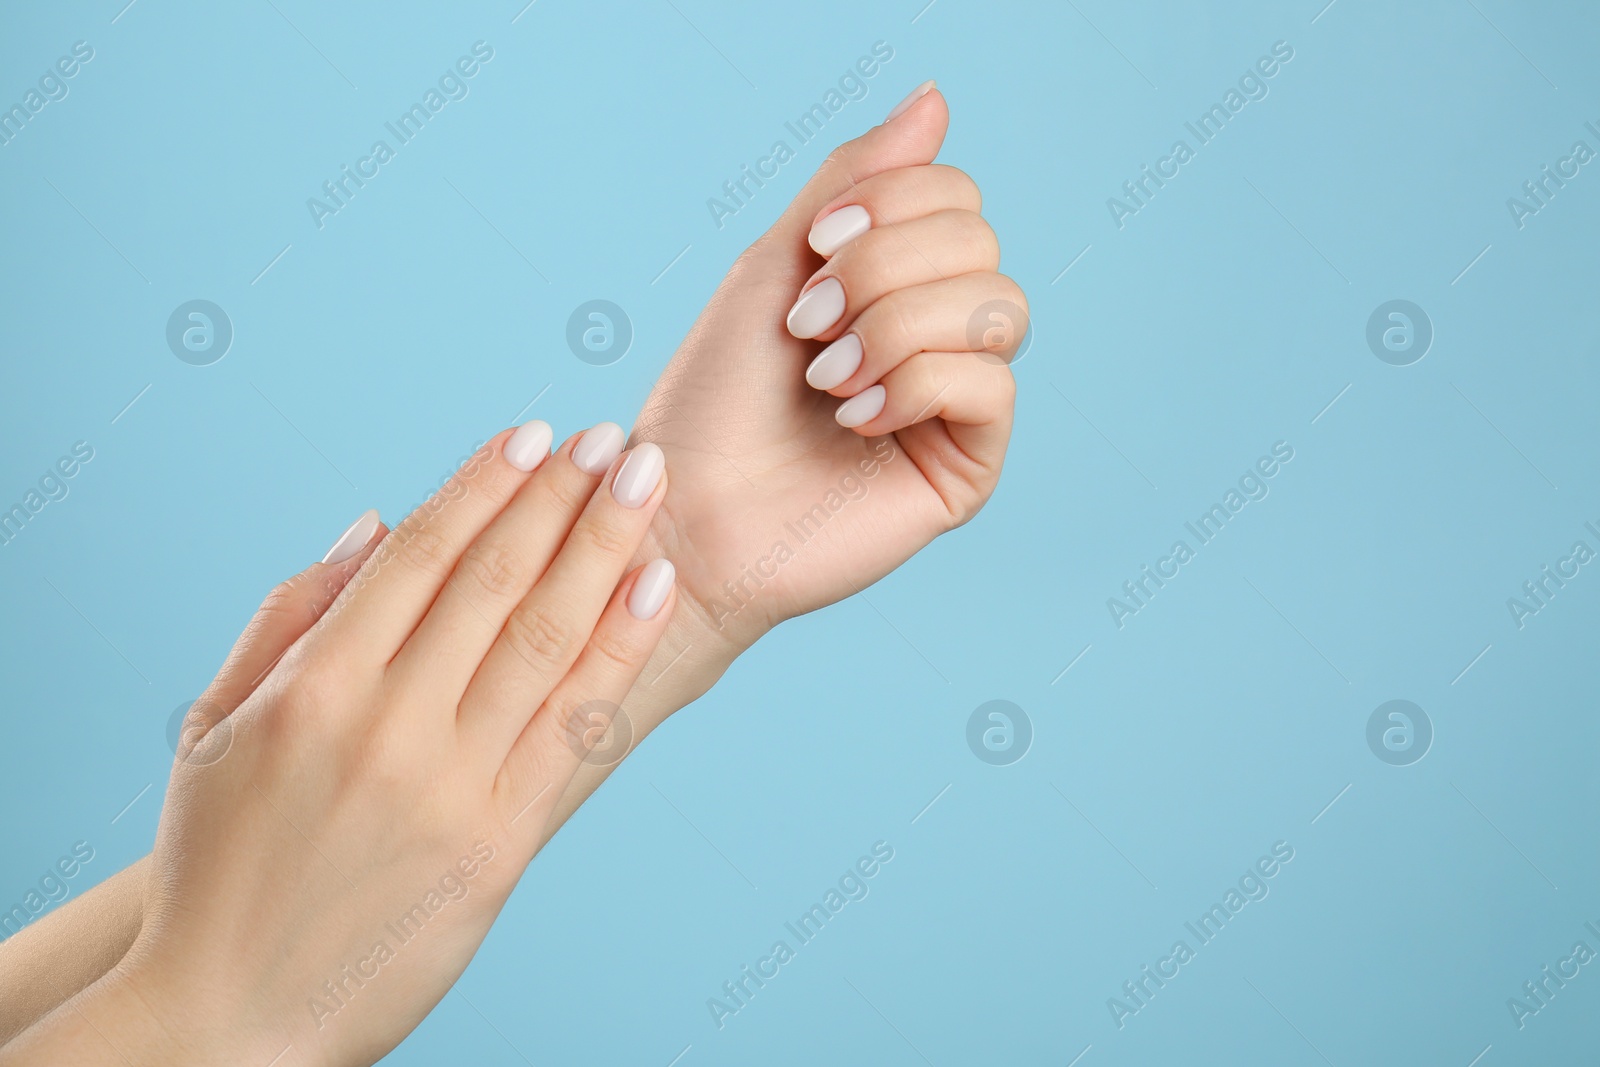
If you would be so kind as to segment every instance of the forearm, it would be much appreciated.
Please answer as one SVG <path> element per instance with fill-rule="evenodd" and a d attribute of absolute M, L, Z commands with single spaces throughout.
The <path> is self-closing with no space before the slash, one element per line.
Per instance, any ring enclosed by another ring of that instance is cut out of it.
<path fill-rule="evenodd" d="M 148 855 L 0 944 L 0 1046 L 7 1042 L 105 975 L 122 959 L 140 932 L 149 859 Z"/>
<path fill-rule="evenodd" d="M 64 1002 L 0 1050 L 0 1067 L 40 1067 L 70 1064 L 74 1067 L 131 1067 L 136 1064 L 265 1063 L 272 1055 L 256 1034 L 212 1022 L 219 1014 L 196 1000 L 174 1006 L 144 979 L 134 977 L 124 961 Z"/>
<path fill-rule="evenodd" d="M 0 944 L 0 1047 L 106 975 L 122 959 L 140 932 L 149 860 L 147 856 Z M 622 707 L 627 719 L 617 728 L 628 732 L 628 746 L 611 758 L 598 756 L 586 762 L 563 794 L 545 832 L 547 841 L 600 786 L 624 755 L 670 715 L 698 698 L 719 679 L 736 655 L 737 644 L 710 627 L 702 611 L 685 598 L 671 629 Z"/>

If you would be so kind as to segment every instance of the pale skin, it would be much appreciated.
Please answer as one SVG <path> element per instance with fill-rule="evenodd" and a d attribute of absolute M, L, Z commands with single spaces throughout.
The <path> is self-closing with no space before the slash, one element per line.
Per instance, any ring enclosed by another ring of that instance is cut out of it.
<path fill-rule="evenodd" d="M 623 705 L 636 741 L 710 687 L 738 654 L 783 620 L 853 595 L 977 512 L 994 490 L 1009 437 L 1015 384 L 1006 363 L 1026 318 L 1001 335 L 970 328 L 976 310 L 999 300 L 1027 314 L 1021 289 L 998 272 L 999 248 L 971 179 L 934 162 L 949 120 L 937 90 L 833 153 L 773 227 L 741 256 L 670 363 L 635 423 L 631 443 L 659 445 L 668 475 L 641 509 L 619 508 L 606 489 L 613 473 L 589 476 L 571 462 L 571 440 L 528 476 L 505 463 L 503 433 L 455 481 L 467 490 L 338 566 L 315 565 L 273 592 L 200 702 L 236 719 L 226 757 L 201 767 L 193 756 L 176 764 L 154 853 L 0 945 L 0 1025 L 0 1063 L 196 1062 L 249 1055 L 264 1063 L 292 1044 L 284 1063 L 372 1063 L 414 1027 L 458 976 L 531 857 L 612 770 L 609 761 L 586 761 L 561 726 L 584 701 L 600 698 Z M 307 995 L 370 951 L 375 929 L 404 912 L 447 871 L 485 842 L 495 851 L 417 943 L 380 966 L 381 978 L 315 1027 Z M 797 338 L 784 323 L 796 299 L 832 277 L 844 290 L 838 321 Z M 624 607 L 640 565 L 664 557 L 678 568 L 669 601 L 647 622 Z M 861 363 L 841 381 L 808 385 L 805 371 L 822 347 L 849 333 L 860 339 Z M 513 615 L 540 596 L 576 620 L 519 643 Z M 870 226 L 835 249 L 819 223 L 846 207 L 864 208 Z M 882 410 L 861 425 L 842 426 L 836 409 L 881 384 Z M 828 510 L 802 545 L 784 528 L 821 503 Z M 591 510 L 614 520 L 604 537 L 570 537 Z"/>

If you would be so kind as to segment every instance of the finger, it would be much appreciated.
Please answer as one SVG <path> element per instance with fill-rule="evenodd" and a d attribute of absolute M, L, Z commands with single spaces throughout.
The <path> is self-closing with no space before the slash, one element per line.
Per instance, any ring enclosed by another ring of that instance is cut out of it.
<path fill-rule="evenodd" d="M 976 358 L 973 353 L 924 352 L 911 357 L 885 375 L 882 381 L 841 405 L 835 416 L 840 425 L 868 438 L 882 436 L 935 418 L 1000 434 L 1001 444 L 1008 435 L 1016 381 L 1007 365 Z"/>
<path fill-rule="evenodd" d="M 892 291 L 975 272 L 993 272 L 1000 264 L 1000 247 L 994 232 L 979 214 L 955 208 L 894 226 L 869 231 L 845 246 L 805 284 L 785 323 L 793 337 L 826 340 L 837 338 L 859 312 Z"/>
<path fill-rule="evenodd" d="M 544 827 L 576 772 L 583 766 L 610 766 L 624 757 L 636 739 L 631 722 L 620 705 L 663 636 L 676 599 L 674 567 L 665 559 L 657 559 L 631 573 L 617 588 L 573 668 L 502 753 L 495 789 L 506 823 L 515 826 L 518 837 L 536 844 L 545 839 Z"/>
<path fill-rule="evenodd" d="M 821 207 L 873 176 L 893 169 L 927 165 L 936 157 L 948 129 L 949 113 L 943 95 L 927 83 L 917 88 L 921 92 L 908 109 L 834 150 L 763 238 L 763 243 L 786 255 L 808 248 L 806 237 Z"/>
<path fill-rule="evenodd" d="M 351 662 L 368 661 L 387 665 L 424 616 L 465 550 L 548 454 L 552 431 L 546 423 L 536 420 L 511 431 L 503 431 L 474 453 L 428 501 L 416 509 L 380 543 L 337 603 L 323 629 L 327 639 L 343 646 L 342 656 Z"/>
<path fill-rule="evenodd" d="M 644 538 L 667 487 L 663 452 L 653 443 L 643 443 L 621 457 L 600 489 L 594 493 L 545 575 L 512 612 L 461 699 L 458 726 L 463 743 L 501 756 L 524 726 L 531 711 L 556 687 L 584 646 L 610 596 Z"/>
<path fill-rule="evenodd" d="M 321 618 L 387 531 L 375 510 L 367 511 L 341 535 L 322 560 L 276 586 L 263 601 L 229 653 L 220 671 L 195 704 L 205 703 L 213 714 L 230 715 L 255 689 L 291 646 Z"/>
<path fill-rule="evenodd" d="M 1017 283 L 999 273 L 979 272 L 893 291 L 863 310 L 844 335 L 820 352 L 805 371 L 807 383 L 841 398 L 855 397 L 905 360 L 922 351 L 977 352 L 988 362 L 1008 362 L 1027 330 L 1027 300 Z"/>
<path fill-rule="evenodd" d="M 945 165 L 934 164 L 896 169 L 869 177 L 856 183 L 819 210 L 808 231 L 807 240 L 813 250 L 824 257 L 832 256 L 849 242 L 872 229 L 894 226 L 945 210 L 981 212 L 982 198 L 976 182 L 961 170 Z"/>
<path fill-rule="evenodd" d="M 462 555 L 444 589 L 391 665 L 391 672 L 409 687 L 428 687 L 455 707 L 513 610 L 547 571 L 602 479 L 623 448 L 627 436 L 619 426 L 608 421 L 570 440 L 539 466 L 512 499 Z"/>
<path fill-rule="evenodd" d="M 957 525 L 979 511 L 993 489 L 1011 433 L 1016 382 L 1008 365 L 966 352 L 923 352 L 899 364 L 878 383 L 841 406 L 836 415 L 837 422 L 866 438 L 896 433 L 903 445 L 937 461 L 920 464 Z"/>

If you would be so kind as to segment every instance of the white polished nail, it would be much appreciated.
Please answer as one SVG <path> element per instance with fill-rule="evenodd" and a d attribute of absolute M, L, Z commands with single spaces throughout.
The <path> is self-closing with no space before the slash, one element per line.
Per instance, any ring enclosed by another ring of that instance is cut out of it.
<path fill-rule="evenodd" d="M 892 109 L 884 121 L 887 123 L 893 120 L 908 110 L 919 100 L 935 87 L 936 82 L 930 79 L 917 87 Z"/>
<path fill-rule="evenodd" d="M 824 349 L 810 364 L 805 375 L 807 383 L 814 388 L 825 391 L 834 388 L 849 379 L 861 365 L 863 354 L 862 342 L 855 333 L 847 333 Z"/>
<path fill-rule="evenodd" d="M 626 434 L 619 425 L 611 422 L 601 422 L 585 432 L 574 447 L 571 454 L 574 464 L 587 473 L 593 475 L 603 474 L 620 454 L 625 444 Z"/>
<path fill-rule="evenodd" d="M 846 306 L 846 297 L 841 283 L 835 278 L 829 277 L 811 288 L 799 298 L 788 314 L 786 322 L 788 330 L 794 337 L 802 339 L 814 338 L 835 324 L 843 314 Z"/>
<path fill-rule="evenodd" d="M 504 458 L 515 468 L 522 471 L 532 471 L 549 455 L 553 434 L 549 424 L 541 420 L 531 420 L 518 428 L 507 440 L 503 448 Z"/>
<path fill-rule="evenodd" d="M 658 484 L 664 469 L 665 462 L 662 450 L 655 444 L 647 442 L 630 451 L 613 479 L 612 493 L 617 502 L 628 508 L 638 508 L 648 500 Z"/>
<path fill-rule="evenodd" d="M 854 428 L 868 423 L 882 412 L 886 399 L 886 388 L 880 384 L 872 386 L 841 404 L 836 412 L 836 421 L 845 428 Z"/>
<path fill-rule="evenodd" d="M 849 205 L 833 211 L 816 221 L 808 235 L 808 242 L 814 251 L 827 257 L 871 228 L 871 217 L 866 208 L 859 205 Z"/>
<path fill-rule="evenodd" d="M 324 564 L 339 564 L 352 558 L 364 548 L 381 522 L 378 510 L 369 509 L 360 516 L 336 541 L 321 561 Z"/>
<path fill-rule="evenodd" d="M 668 560 L 659 558 L 652 561 L 641 570 L 627 599 L 627 608 L 632 616 L 640 621 L 653 619 L 661 609 L 673 587 L 675 576 L 675 568 Z"/>

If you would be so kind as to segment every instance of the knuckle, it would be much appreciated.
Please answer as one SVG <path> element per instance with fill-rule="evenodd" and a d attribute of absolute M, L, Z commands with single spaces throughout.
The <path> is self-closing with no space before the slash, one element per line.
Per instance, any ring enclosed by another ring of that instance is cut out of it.
<path fill-rule="evenodd" d="M 572 516 L 580 512 L 592 494 L 590 487 L 579 479 L 554 478 L 548 486 L 549 501 L 551 513 L 568 517 L 566 521 L 570 522 Z"/>
<path fill-rule="evenodd" d="M 887 245 L 885 236 L 893 231 L 875 228 L 855 239 L 836 252 L 830 261 L 823 276 L 837 278 L 844 286 L 847 294 L 854 295 L 852 290 L 867 286 L 883 276 L 885 270 L 893 261 L 893 252 Z"/>
<path fill-rule="evenodd" d="M 333 719 L 330 710 L 346 700 L 347 677 L 328 666 L 319 666 L 316 658 L 304 657 L 294 664 L 272 702 L 272 717 L 302 737 L 308 730 L 323 731 Z"/>
<path fill-rule="evenodd" d="M 999 361 L 985 365 L 999 373 L 992 375 L 996 404 L 1008 408 L 1014 404 L 1017 388 L 1015 374 L 1009 362 Z"/>
<path fill-rule="evenodd" d="M 457 571 L 493 598 L 500 599 L 518 595 L 525 586 L 526 569 L 517 554 L 506 545 L 480 540 L 467 549 L 458 566 Z"/>
<path fill-rule="evenodd" d="M 262 601 L 245 631 L 246 638 L 254 637 L 266 632 L 277 632 L 285 629 L 302 631 L 315 623 L 337 595 L 339 588 L 327 581 L 322 585 L 308 574 L 302 572 L 274 586 Z"/>
<path fill-rule="evenodd" d="M 1025 317 L 1030 317 L 1028 300 L 1021 286 L 1009 276 L 1001 273 L 993 273 L 986 284 L 993 297 L 1005 299 L 1019 308 Z"/>
<path fill-rule="evenodd" d="M 971 205 L 971 210 L 975 212 L 982 210 L 982 194 L 977 182 L 969 175 L 959 168 L 951 166 L 944 169 L 954 195 L 960 202 Z"/>
<path fill-rule="evenodd" d="M 881 176 L 887 178 L 897 174 L 903 178 L 896 190 L 906 209 L 924 215 L 951 209 L 969 210 L 975 212 L 981 211 L 982 199 L 976 182 L 960 168 L 943 164 L 928 164 Z"/>
<path fill-rule="evenodd" d="M 890 340 L 890 352 L 885 355 L 906 355 L 920 351 L 923 347 L 920 340 L 922 329 L 921 318 L 909 297 L 900 291 L 879 302 L 882 308 L 880 325 L 884 333 Z"/>
<path fill-rule="evenodd" d="M 990 269 L 998 267 L 1001 251 L 998 237 L 990 224 L 980 215 L 975 212 L 963 209 L 953 209 L 952 213 L 961 241 L 978 254 L 978 259 Z"/>
<path fill-rule="evenodd" d="M 442 579 L 450 572 L 453 561 L 451 547 L 446 538 L 422 521 L 408 520 L 401 541 L 400 554 L 406 563 L 428 574 Z"/>
<path fill-rule="evenodd" d="M 605 521 L 581 522 L 574 532 L 581 550 L 611 559 L 631 556 L 633 549 L 633 539 L 627 530 L 611 522 Z"/>
<path fill-rule="evenodd" d="M 257 616 L 264 622 L 290 618 L 299 612 L 307 597 L 303 591 L 304 587 L 297 575 L 278 584 L 271 589 L 259 606 Z"/>
<path fill-rule="evenodd" d="M 639 641 L 612 629 L 601 629 L 592 636 L 587 649 L 596 656 L 609 674 L 618 675 L 629 674 L 638 669 L 643 660 L 646 651 Z"/>
<path fill-rule="evenodd" d="M 1031 318 L 1031 313 L 1027 296 L 1020 285 L 1008 276 L 1001 275 L 1007 284 L 1013 300 L 1022 310 L 1025 316 Z"/>
<path fill-rule="evenodd" d="M 529 605 L 514 613 L 507 622 L 502 635 L 513 650 L 526 660 L 536 665 L 560 662 L 565 659 L 572 642 L 572 628 L 547 607 Z"/>

